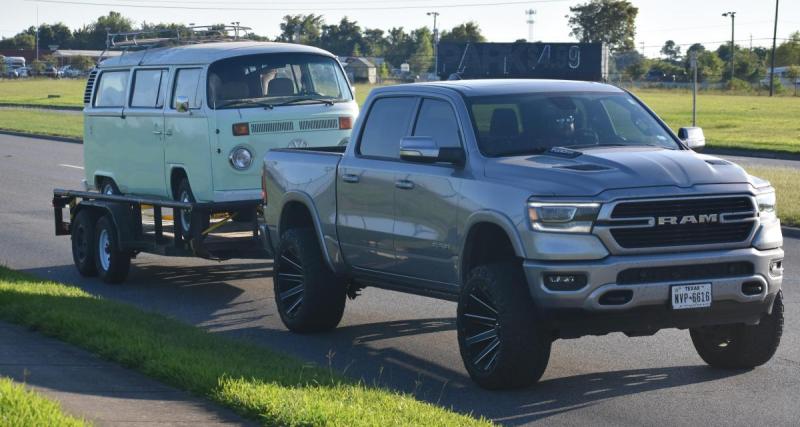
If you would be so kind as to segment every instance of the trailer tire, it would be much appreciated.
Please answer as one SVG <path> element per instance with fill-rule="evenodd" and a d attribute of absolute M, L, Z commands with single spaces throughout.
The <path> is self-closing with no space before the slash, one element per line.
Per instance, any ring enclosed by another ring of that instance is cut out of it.
<path fill-rule="evenodd" d="M 131 261 L 131 253 L 120 248 L 117 231 L 113 222 L 108 215 L 104 215 L 97 222 L 95 228 L 95 264 L 97 272 L 100 278 L 107 283 L 114 284 L 123 282 L 129 273 Z"/>
<path fill-rule="evenodd" d="M 314 231 L 310 228 L 293 228 L 282 234 L 275 260 L 273 281 L 276 305 L 282 321 L 289 330 L 299 333 L 325 332 L 334 329 L 339 323 L 343 315 L 346 298 L 346 288 L 342 282 L 338 280 L 325 262 Z"/>
<path fill-rule="evenodd" d="M 79 211 L 73 220 L 71 226 L 71 239 L 73 260 L 77 270 L 82 276 L 91 277 L 97 276 L 98 272 L 95 263 L 95 258 L 96 246 L 94 241 L 95 231 L 95 216 L 90 210 L 84 209 Z"/>

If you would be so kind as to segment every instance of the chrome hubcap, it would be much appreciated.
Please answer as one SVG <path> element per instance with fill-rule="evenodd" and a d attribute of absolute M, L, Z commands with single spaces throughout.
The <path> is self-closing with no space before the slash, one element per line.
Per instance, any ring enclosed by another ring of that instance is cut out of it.
<path fill-rule="evenodd" d="M 98 239 L 98 255 L 102 269 L 105 271 L 108 271 L 110 265 L 111 251 L 109 235 L 108 230 L 102 230 Z"/>
<path fill-rule="evenodd" d="M 490 371 L 495 364 L 500 350 L 500 344 L 498 312 L 484 291 L 476 288 L 470 294 L 464 310 L 464 343 L 466 347 L 470 363 L 476 368 L 482 371 Z"/>
<path fill-rule="evenodd" d="M 298 256 L 291 250 L 286 250 L 280 256 L 276 277 L 278 292 L 277 298 L 287 317 L 292 318 L 296 315 L 303 302 L 304 292 L 304 272 Z"/>

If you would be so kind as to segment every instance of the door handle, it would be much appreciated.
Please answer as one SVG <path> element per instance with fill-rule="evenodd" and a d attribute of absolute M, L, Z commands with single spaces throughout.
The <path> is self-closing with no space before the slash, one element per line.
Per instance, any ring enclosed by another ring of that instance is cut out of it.
<path fill-rule="evenodd" d="M 395 187 L 401 189 L 409 190 L 414 188 L 415 186 L 414 182 L 413 182 L 409 180 L 401 179 L 402 180 L 397 180 L 395 183 Z"/>
<path fill-rule="evenodd" d="M 162 131 L 158 130 L 153 130 L 152 133 L 156 135 L 161 135 L 162 133 Z"/>
<path fill-rule="evenodd" d="M 358 175 L 354 174 L 343 174 L 341 179 L 345 182 L 350 183 L 358 183 L 360 179 Z"/>
<path fill-rule="evenodd" d="M 169 136 L 173 135 L 173 134 L 172 130 L 165 130 L 164 134 L 167 136 Z"/>

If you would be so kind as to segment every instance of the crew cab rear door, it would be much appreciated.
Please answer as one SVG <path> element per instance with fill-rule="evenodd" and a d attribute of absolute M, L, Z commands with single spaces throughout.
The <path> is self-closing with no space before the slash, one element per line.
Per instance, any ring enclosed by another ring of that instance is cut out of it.
<path fill-rule="evenodd" d="M 403 164 L 399 159 L 399 145 L 401 137 L 409 135 L 418 97 L 382 97 L 373 101 L 367 113 L 365 124 L 357 138 L 354 156 L 345 156 L 339 166 L 337 178 L 337 229 L 340 243 L 345 261 L 353 267 L 390 273 L 396 265 L 394 243 L 394 229 L 395 213 L 394 198 L 396 189 L 395 184 L 397 173 Z"/>

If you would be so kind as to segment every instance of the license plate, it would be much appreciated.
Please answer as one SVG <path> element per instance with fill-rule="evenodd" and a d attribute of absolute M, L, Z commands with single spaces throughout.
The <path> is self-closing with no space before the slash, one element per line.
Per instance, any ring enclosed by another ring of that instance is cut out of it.
<path fill-rule="evenodd" d="M 682 309 L 705 308 L 711 306 L 712 298 L 711 283 L 703 284 L 677 285 L 671 287 L 671 304 L 673 309 Z"/>

